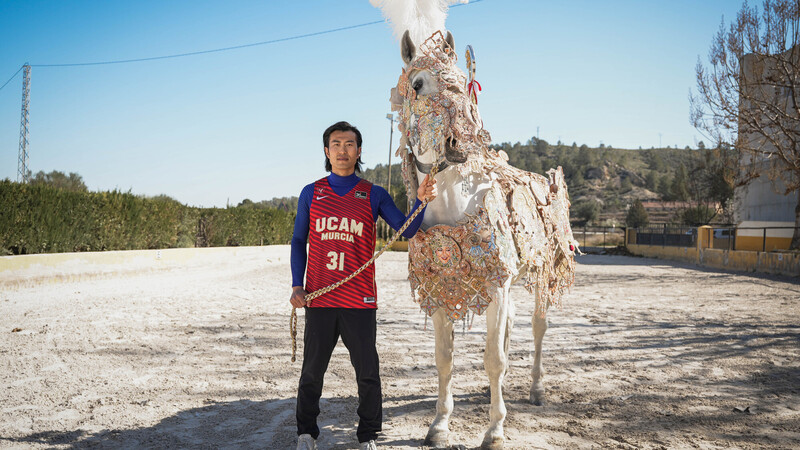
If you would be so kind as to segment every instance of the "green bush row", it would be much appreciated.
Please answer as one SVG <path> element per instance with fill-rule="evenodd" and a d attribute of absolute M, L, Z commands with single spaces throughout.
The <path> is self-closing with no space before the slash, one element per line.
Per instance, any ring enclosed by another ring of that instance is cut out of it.
<path fill-rule="evenodd" d="M 281 244 L 290 243 L 295 213 L 277 209 L 213 208 L 200 208 L 188 207 L 168 198 L 146 198 L 123 192 L 74 192 L 43 185 L 22 184 L 5 180 L 0 182 L 0 254 L 24 254 L 87 251 L 153 249 L 181 247 L 238 246 Z"/>

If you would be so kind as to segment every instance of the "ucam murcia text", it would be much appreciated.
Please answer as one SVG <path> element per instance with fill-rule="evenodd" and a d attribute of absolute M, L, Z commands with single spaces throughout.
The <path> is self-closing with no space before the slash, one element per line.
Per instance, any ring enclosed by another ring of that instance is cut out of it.
<path fill-rule="evenodd" d="M 361 222 L 344 217 L 340 218 L 334 217 L 329 217 L 325 218 L 318 218 L 315 223 L 316 231 L 321 233 L 320 240 L 327 240 L 332 239 L 350 242 L 354 242 L 354 235 L 362 236 L 363 230 L 363 222 Z"/>

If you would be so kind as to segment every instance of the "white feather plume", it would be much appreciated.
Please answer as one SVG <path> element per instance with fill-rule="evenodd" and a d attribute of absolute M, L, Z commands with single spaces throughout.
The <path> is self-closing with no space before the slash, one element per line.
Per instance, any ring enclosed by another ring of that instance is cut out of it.
<path fill-rule="evenodd" d="M 446 32 L 445 23 L 449 6 L 456 3 L 466 4 L 469 0 L 369 0 L 373 6 L 381 9 L 384 17 L 391 23 L 395 37 L 399 40 L 407 29 L 412 40 L 417 46 L 438 30 Z"/>

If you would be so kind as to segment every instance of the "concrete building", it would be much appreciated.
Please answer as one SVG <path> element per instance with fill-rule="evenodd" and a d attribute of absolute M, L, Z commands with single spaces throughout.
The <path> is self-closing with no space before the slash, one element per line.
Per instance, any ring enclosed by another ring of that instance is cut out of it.
<path fill-rule="evenodd" d="M 786 84 L 798 84 L 800 48 L 796 46 L 778 57 L 773 57 L 751 54 L 745 55 L 740 62 L 741 88 L 743 92 L 740 98 L 739 138 L 746 148 L 757 149 L 758 153 L 744 153 L 740 162 L 743 169 L 761 175 L 751 181 L 747 186 L 736 188 L 734 196 L 736 204 L 734 219 L 740 229 L 737 235 L 737 249 L 768 250 L 789 247 L 795 223 L 795 209 L 798 204 L 800 191 L 785 194 L 786 182 L 775 175 L 782 162 L 775 154 L 776 146 L 759 133 L 748 131 L 759 126 L 779 142 L 787 143 L 792 139 L 800 139 L 800 121 L 793 103 L 800 101 Z M 746 109 L 753 111 L 764 111 L 764 116 L 758 116 L 749 122 L 744 119 L 741 112 Z M 778 126 L 765 118 L 767 114 L 781 117 L 781 110 L 784 118 Z M 790 83 L 785 83 L 787 67 L 794 80 Z M 768 227 L 789 227 L 784 229 L 763 229 Z M 766 120 L 757 120 L 762 117 Z"/>

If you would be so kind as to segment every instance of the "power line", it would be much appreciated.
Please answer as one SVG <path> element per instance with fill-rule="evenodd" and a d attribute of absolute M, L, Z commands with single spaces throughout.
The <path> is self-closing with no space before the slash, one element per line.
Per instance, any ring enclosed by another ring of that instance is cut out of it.
<path fill-rule="evenodd" d="M 383 20 L 379 20 L 360 24 L 304 34 L 271 40 L 215 49 L 184 53 L 132 59 L 76 63 L 48 64 L 30 64 L 31 67 L 67 67 L 88 66 L 118 64 L 159 60 L 207 54 L 265 45 L 311 37 L 359 28 L 386 22 Z M 481 2 L 485 0 L 472 0 L 468 3 L 461 3 L 452 5 L 451 7 L 458 7 Z M 19 72 L 24 68 L 20 66 L 16 73 L 5 83 L 0 88 L 1 90 L 14 79 Z"/>
<path fill-rule="evenodd" d="M 132 59 L 94 62 L 54 64 L 31 64 L 32 67 L 62 67 L 85 66 L 115 64 L 150 61 L 175 58 L 227 51 L 270 44 L 305 38 L 358 28 L 385 22 L 382 20 L 317 32 L 283 38 L 241 45 L 229 47 L 185 53 L 152 57 Z"/>
<path fill-rule="evenodd" d="M 23 69 L 24 65 L 22 66 L 20 66 L 20 67 L 15 74 L 10 77 L 8 81 L 1 86 L 0 85 L 0 90 L 1 90 L 13 80 L 19 72 Z"/>
<path fill-rule="evenodd" d="M 385 22 L 380 20 L 350 26 L 299 35 L 283 38 L 259 42 L 215 49 L 169 55 L 132 59 L 77 63 L 47 64 L 30 64 L 31 67 L 65 67 L 88 66 L 117 64 L 139 62 L 168 59 L 205 54 L 227 51 L 258 46 L 271 44 L 316 36 L 358 28 Z M 10 79 L 0 87 L 0 91 L 13 80 L 16 76 L 22 70 L 23 66 L 21 66 Z"/>

